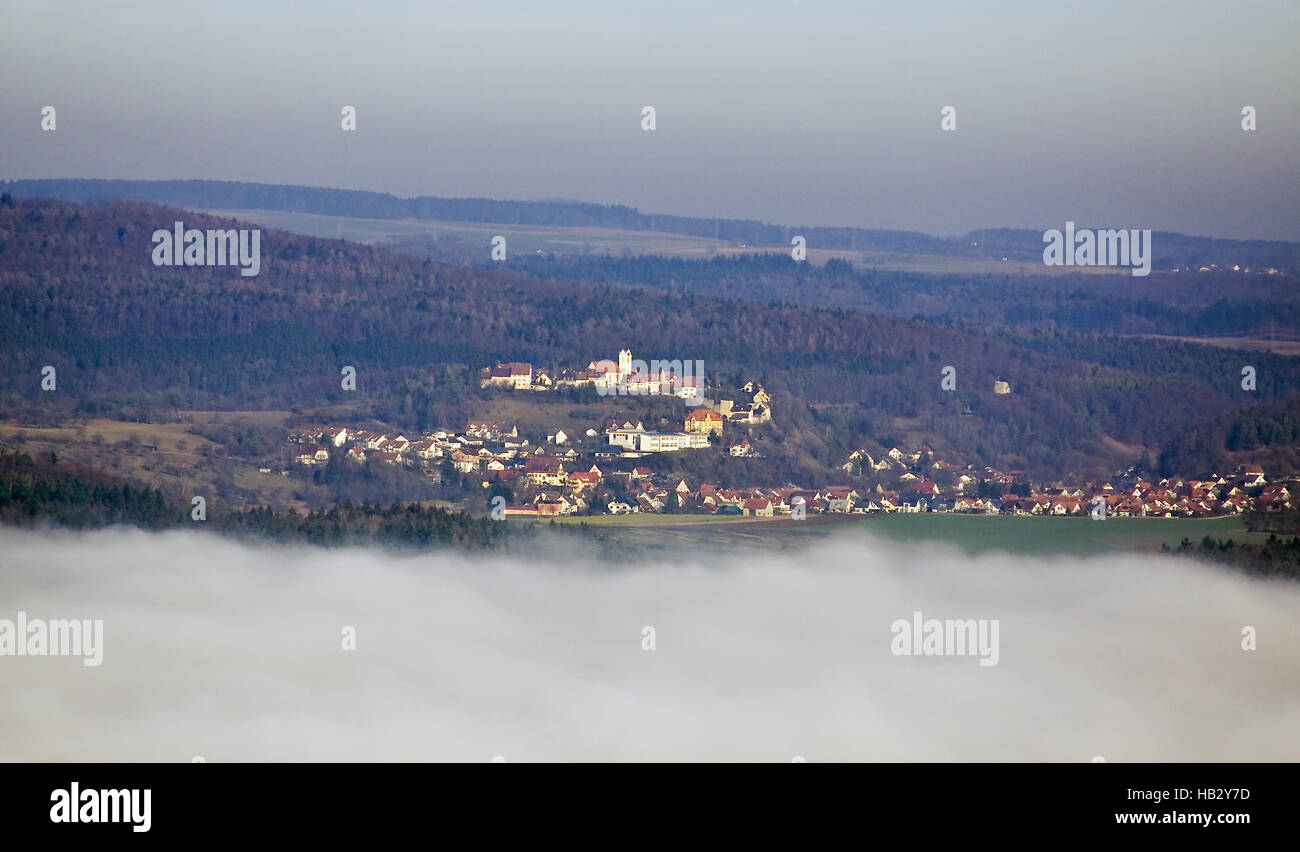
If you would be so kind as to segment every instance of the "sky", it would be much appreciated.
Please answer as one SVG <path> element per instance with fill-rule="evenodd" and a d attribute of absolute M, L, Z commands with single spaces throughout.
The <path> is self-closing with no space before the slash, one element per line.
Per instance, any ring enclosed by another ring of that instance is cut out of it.
<path fill-rule="evenodd" d="M 1257 580 L 1182 558 L 1122 553 L 1104 558 L 968 556 L 938 545 L 884 541 L 865 536 L 829 540 L 808 551 L 667 552 L 649 561 L 624 560 L 616 569 L 572 540 L 541 549 L 528 563 L 448 551 L 399 556 L 376 549 L 255 548 L 195 531 L 153 533 L 121 528 L 82 533 L 0 529 L 0 620 L 100 619 L 99 666 L 73 656 L 3 656 L 2 761 L 555 761 L 1030 761 L 1075 762 L 1300 761 L 1300 630 L 1295 583 Z M 911 655 L 896 653 L 894 622 L 924 619 L 998 622 L 996 654 Z M 1255 629 L 1255 650 L 1242 649 L 1245 626 Z"/>
<path fill-rule="evenodd" d="M 983 227 L 1132 227 L 1232 238 L 1300 239 L 1300 64 L 1295 47 L 1300 5 L 1291 0 L 1031 2 L 616 2 L 336 3 L 223 2 L 209 4 L 0 0 L 0 176 L 248 180 L 426 195 L 523 199 L 558 198 L 632 205 L 648 212 L 761 219 L 782 224 L 900 228 L 950 236 Z M 41 108 L 57 108 L 56 131 L 41 131 Z M 341 130 L 340 110 L 356 107 L 357 131 Z M 956 108 L 956 131 L 939 129 L 944 106 Z M 1241 109 L 1255 106 L 1257 130 L 1243 132 Z M 656 108 L 656 130 L 641 130 L 643 106 Z"/>

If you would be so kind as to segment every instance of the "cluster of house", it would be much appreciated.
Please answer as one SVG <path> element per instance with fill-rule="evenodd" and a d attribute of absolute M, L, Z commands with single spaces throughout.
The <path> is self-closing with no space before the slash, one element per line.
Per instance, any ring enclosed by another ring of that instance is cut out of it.
<path fill-rule="evenodd" d="M 771 418 L 771 397 L 760 384 L 751 381 L 742 386 L 733 399 L 720 399 L 713 403 L 705 399 L 703 361 L 652 360 L 648 363 L 634 358 L 630 349 L 622 349 L 616 360 L 590 361 L 585 369 L 565 368 L 553 372 L 526 362 L 501 363 L 481 370 L 481 386 L 543 391 L 557 388 L 592 386 L 602 395 L 665 395 L 684 399 L 689 406 L 704 405 L 717 412 L 725 422 L 752 424 L 769 422 Z"/>
<path fill-rule="evenodd" d="M 555 471 L 574 471 L 583 455 L 607 465 L 614 459 L 634 459 L 657 453 L 708 447 L 711 440 L 720 440 L 724 421 L 721 415 L 707 408 L 688 412 L 680 432 L 649 431 L 639 419 L 613 418 L 606 422 L 603 435 L 593 427 L 575 435 L 560 429 L 545 436 L 544 442 L 535 443 L 520 435 L 516 427 L 489 420 L 470 420 L 462 432 L 440 430 L 415 437 L 341 426 L 313 427 L 290 432 L 294 464 L 305 466 L 325 465 L 335 458 L 357 463 L 379 462 L 416 468 L 436 477 L 446 461 L 460 474 L 481 474 L 485 481 L 509 483 L 521 478 L 527 485 L 580 486 L 586 479 L 582 476 L 567 481 Z M 732 457 L 761 457 L 745 437 L 726 448 Z"/>
<path fill-rule="evenodd" d="M 1087 489 L 1073 488 L 1059 484 L 1025 497 L 1007 496 L 1000 499 L 997 510 L 1006 513 L 1037 515 L 1085 515 L 1098 498 L 1105 503 L 1107 515 L 1122 517 L 1204 517 L 1239 514 L 1251 510 L 1271 511 L 1292 509 L 1300 505 L 1300 480 L 1267 482 L 1262 469 L 1255 465 L 1244 465 L 1231 477 L 1214 476 L 1208 479 L 1163 478 L 1157 481 L 1138 479 L 1117 485 L 1111 483 L 1091 484 Z"/>
<path fill-rule="evenodd" d="M 1107 515 L 1121 517 L 1199 517 L 1238 514 L 1250 510 L 1274 511 L 1300 508 L 1300 480 L 1267 481 L 1258 466 L 1245 465 L 1231 478 L 1216 476 L 1206 480 L 1167 478 L 1155 482 L 1126 476 L 1117 483 L 1090 483 L 1085 489 L 1059 484 L 1032 488 L 1026 497 L 1008 493 L 993 498 L 961 493 L 969 484 L 981 481 L 963 472 L 947 490 L 932 482 L 921 481 L 911 488 L 895 491 L 839 485 L 808 489 L 798 487 L 726 489 L 705 482 L 693 488 L 687 480 L 661 481 L 644 468 L 630 480 L 638 484 L 634 501 L 610 504 L 608 512 L 662 512 L 671 503 L 676 510 L 754 517 L 772 517 L 794 514 L 797 507 L 810 514 L 848 513 L 853 514 L 939 512 L 1024 515 L 1083 516 L 1090 514 L 1095 501 L 1105 502 Z M 1011 477 L 986 469 L 985 483 Z M 555 514 L 565 514 L 563 506 L 557 506 Z"/>
<path fill-rule="evenodd" d="M 524 362 L 501 363 L 481 371 L 481 384 L 485 387 L 495 386 L 521 390 L 543 391 L 565 387 L 593 386 L 603 394 L 613 393 L 621 395 L 671 395 L 690 401 L 702 398 L 704 379 L 701 361 L 668 361 L 654 360 L 649 363 L 635 359 L 628 348 L 619 352 L 617 361 L 606 360 L 590 361 L 585 369 L 568 368 L 552 371 Z"/>
<path fill-rule="evenodd" d="M 502 470 L 518 456 L 531 453 L 534 449 L 527 438 L 521 438 L 513 426 L 507 430 L 502 423 L 478 420 L 469 422 L 463 432 L 438 431 L 425 434 L 414 440 L 400 433 L 392 434 L 337 426 L 299 430 L 290 433 L 289 441 L 299 446 L 294 455 L 294 463 L 308 466 L 328 463 L 334 455 L 353 462 L 381 462 L 432 469 L 447 458 L 459 472 L 468 473 L 482 469 Z M 562 443 L 567 437 L 562 431 L 550 437 Z"/>
<path fill-rule="evenodd" d="M 503 474 L 532 460 L 544 458 L 572 464 L 583 453 L 573 445 L 590 441 L 594 446 L 593 459 L 638 458 L 655 453 L 707 448 L 712 440 L 722 440 L 724 417 L 711 409 L 696 409 L 686 414 L 681 431 L 648 431 L 640 419 L 614 417 L 605 422 L 603 442 L 595 427 L 575 435 L 560 429 L 547 435 L 544 443 L 534 443 L 519 434 L 517 428 L 488 420 L 470 420 L 463 432 L 435 431 L 413 439 L 401 433 L 394 434 L 336 426 L 302 429 L 289 433 L 290 442 L 297 445 L 293 462 L 306 466 L 326 464 L 335 456 L 354 462 L 374 461 L 426 468 L 447 458 L 458 472 Z M 760 457 L 746 437 L 727 447 L 732 457 Z"/>
<path fill-rule="evenodd" d="M 688 412 L 681 432 L 649 432 L 639 420 L 615 417 L 606 422 L 603 437 L 593 428 L 576 437 L 559 430 L 536 444 L 501 422 L 472 419 L 462 432 L 436 431 L 416 439 L 345 427 L 300 430 L 289 436 L 298 446 L 294 460 L 301 465 L 325 464 L 335 457 L 357 462 L 379 461 L 416 467 L 433 476 L 448 462 L 459 473 L 476 476 L 486 490 L 495 482 L 507 486 L 520 500 L 506 514 L 563 515 L 592 512 L 592 494 L 603 486 L 612 486 L 595 510 L 614 514 L 674 511 L 764 517 L 793 514 L 795 507 L 807 514 L 923 512 L 1087 516 L 1099 500 L 1111 516 L 1193 517 L 1238 514 L 1252 509 L 1277 510 L 1300 507 L 1300 482 L 1284 479 L 1270 482 L 1258 465 L 1243 465 L 1231 477 L 1145 479 L 1131 471 L 1101 483 L 1033 485 L 1019 472 L 956 466 L 927 452 L 891 448 L 877 460 L 864 450 L 852 452 L 843 468 L 853 474 L 886 474 L 887 488 L 876 475 L 876 485 L 725 489 L 713 483 L 697 483 L 656 473 L 636 460 L 649 454 L 709 445 L 725 428 L 721 414 L 708 408 Z M 727 448 L 731 457 L 758 456 L 744 437 Z M 586 438 L 592 446 L 580 452 L 575 446 Z"/>
<path fill-rule="evenodd" d="M 1231 477 L 1215 475 L 1206 479 L 1162 478 L 1154 481 L 1129 473 L 1117 475 L 1114 482 L 1090 482 L 1080 487 L 1063 483 L 1030 485 L 1021 471 L 1001 472 L 987 466 L 979 475 L 972 469 L 962 470 L 939 458 L 920 463 L 925 453 L 892 448 L 877 461 L 865 449 L 853 452 L 842 468 L 859 474 L 869 471 L 893 473 L 897 490 L 885 490 L 880 486 L 863 498 L 866 510 L 913 512 L 953 512 L 1075 516 L 1090 514 L 1098 501 L 1106 504 L 1106 515 L 1124 517 L 1200 517 L 1238 514 L 1252 509 L 1269 510 L 1296 508 L 1300 503 L 1300 483 L 1293 480 L 1268 481 L 1259 465 L 1241 465 Z M 927 479 L 920 472 L 927 466 L 952 482 L 946 487 Z M 968 492 L 998 491 L 999 496 L 980 496 Z M 1012 486 L 1022 484 L 1025 494 L 1010 493 Z"/>

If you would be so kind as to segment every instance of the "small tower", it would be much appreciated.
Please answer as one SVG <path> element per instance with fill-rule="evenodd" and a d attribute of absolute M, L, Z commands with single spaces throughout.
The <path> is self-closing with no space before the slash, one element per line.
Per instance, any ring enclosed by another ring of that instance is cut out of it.
<path fill-rule="evenodd" d="M 619 351 L 619 374 L 620 378 L 630 375 L 632 371 L 632 354 L 630 349 L 624 349 Z"/>

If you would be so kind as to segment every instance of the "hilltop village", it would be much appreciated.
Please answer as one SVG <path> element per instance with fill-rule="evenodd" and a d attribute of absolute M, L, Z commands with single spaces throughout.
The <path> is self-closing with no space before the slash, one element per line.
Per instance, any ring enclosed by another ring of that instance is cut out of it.
<path fill-rule="evenodd" d="M 794 514 L 928 512 L 1068 516 L 1095 514 L 1102 503 L 1108 516 L 1201 517 L 1238 514 L 1255 509 L 1291 509 L 1300 504 L 1300 480 L 1271 480 L 1258 465 L 1244 465 L 1229 473 L 1192 478 L 1153 478 L 1136 468 L 1118 472 L 1108 481 L 1032 483 L 1021 472 L 959 464 L 940 457 L 930 448 L 891 448 L 875 457 L 863 448 L 845 457 L 838 483 L 762 485 L 764 458 L 749 440 L 749 429 L 772 423 L 772 399 L 762 385 L 752 380 L 731 391 L 708 389 L 703 374 L 635 361 L 627 349 L 615 361 L 593 361 L 584 369 L 549 373 L 526 363 L 506 363 L 483 369 L 481 383 L 520 393 L 544 393 L 561 387 L 596 386 L 603 396 L 663 395 L 683 400 L 680 430 L 650 429 L 639 418 L 618 414 L 581 430 L 556 429 L 545 434 L 523 434 L 511 423 L 473 419 L 458 429 L 441 429 L 417 435 L 391 434 L 336 424 L 297 430 L 290 434 L 295 466 L 391 464 L 419 471 L 434 482 L 458 480 L 487 494 L 508 496 L 507 515 L 544 516 L 682 512 L 767 518 Z M 723 459 L 753 477 L 753 486 L 729 487 L 663 470 L 650 460 L 660 455 L 699 452 Z"/>

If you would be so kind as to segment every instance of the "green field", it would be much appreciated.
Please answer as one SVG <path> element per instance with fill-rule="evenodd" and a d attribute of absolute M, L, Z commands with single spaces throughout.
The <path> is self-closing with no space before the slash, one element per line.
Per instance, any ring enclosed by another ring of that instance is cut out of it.
<path fill-rule="evenodd" d="M 729 241 L 663 232 L 595 227 L 551 226 L 407 219 L 374 219 L 258 209 L 208 209 L 200 211 L 319 238 L 335 238 L 376 245 L 415 238 L 463 241 L 467 245 L 480 246 L 485 254 L 494 234 L 508 235 L 511 255 L 539 252 L 567 255 L 602 254 L 652 254 L 686 258 L 707 259 L 717 255 L 787 253 L 786 246 L 740 246 Z M 808 262 L 820 266 L 832 258 L 853 261 L 858 267 L 929 274 L 995 274 L 999 275 L 1120 274 L 1107 267 L 1050 267 L 1031 260 L 1004 261 L 1000 259 L 845 249 L 808 248 Z"/>
<path fill-rule="evenodd" d="M 722 550 L 745 546 L 790 549 L 820 542 L 832 535 L 847 537 L 873 535 L 900 542 L 930 542 L 950 545 L 970 554 L 1002 551 L 1022 555 L 1057 555 L 1082 556 L 1134 550 L 1158 550 L 1163 543 L 1175 548 L 1185 536 L 1194 544 L 1207 535 L 1220 539 L 1233 538 L 1239 541 L 1262 541 L 1267 534 L 1246 532 L 1241 518 L 1191 519 L 1139 518 L 1108 518 L 1100 522 L 1085 518 L 983 516 L 948 514 L 900 514 L 869 516 L 828 516 L 799 521 L 782 518 L 767 520 L 739 518 L 720 519 L 708 516 L 637 514 L 564 519 L 556 523 L 572 524 L 587 523 L 603 535 L 628 544 L 648 546 L 691 546 Z"/>

